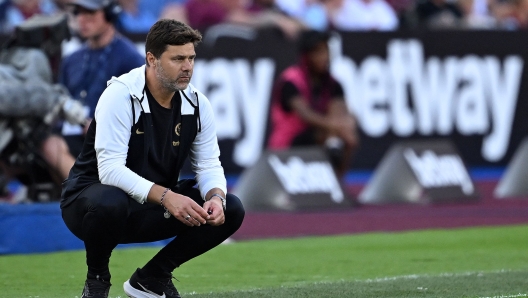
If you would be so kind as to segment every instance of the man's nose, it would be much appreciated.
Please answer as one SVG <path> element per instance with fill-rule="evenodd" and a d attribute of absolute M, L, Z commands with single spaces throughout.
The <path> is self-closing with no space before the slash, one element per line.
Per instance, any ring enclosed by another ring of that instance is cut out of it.
<path fill-rule="evenodd" d="M 189 70 L 192 69 L 192 61 L 189 59 L 185 59 L 185 60 L 182 67 L 184 71 L 185 70 Z"/>

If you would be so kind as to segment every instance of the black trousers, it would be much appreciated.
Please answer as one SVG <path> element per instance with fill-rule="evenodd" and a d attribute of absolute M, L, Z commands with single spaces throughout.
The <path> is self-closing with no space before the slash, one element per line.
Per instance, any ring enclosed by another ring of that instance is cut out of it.
<path fill-rule="evenodd" d="M 151 242 L 166 239 L 177 236 L 157 253 L 144 267 L 148 267 L 149 272 L 157 272 L 164 275 L 169 274 L 177 267 L 189 260 L 202 254 L 220 244 L 238 230 L 242 223 L 245 212 L 240 200 L 232 194 L 227 194 L 226 199 L 225 223 L 219 226 L 203 225 L 196 227 L 189 227 L 173 217 L 167 219 L 163 216 L 164 210 L 162 206 L 150 203 L 141 204 L 131 198 L 123 191 L 117 187 L 100 184 L 94 184 L 86 189 L 69 205 L 62 209 L 62 217 L 67 226 L 74 235 L 84 241 L 86 252 L 86 260 L 88 267 L 88 276 L 95 274 L 104 274 L 110 279 L 109 262 L 112 251 L 118 244 Z M 204 202 L 197 188 L 187 188 L 179 193 L 191 198 L 202 206 Z"/>

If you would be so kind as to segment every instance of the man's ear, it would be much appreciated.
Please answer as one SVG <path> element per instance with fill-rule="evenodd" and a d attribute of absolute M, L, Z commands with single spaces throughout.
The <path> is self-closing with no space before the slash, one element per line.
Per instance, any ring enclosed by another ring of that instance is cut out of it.
<path fill-rule="evenodd" d="M 153 66 L 156 59 L 156 58 L 151 52 L 147 52 L 146 54 L 146 58 L 148 65 L 149 66 Z"/>

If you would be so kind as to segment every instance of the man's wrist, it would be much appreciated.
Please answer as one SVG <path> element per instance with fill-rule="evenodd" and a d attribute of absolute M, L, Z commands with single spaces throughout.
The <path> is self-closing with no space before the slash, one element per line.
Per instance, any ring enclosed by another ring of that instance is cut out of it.
<path fill-rule="evenodd" d="M 217 193 L 212 194 L 207 200 L 208 201 L 209 201 L 215 198 L 219 199 L 221 203 L 222 207 L 224 210 L 225 212 L 226 206 L 226 199 L 221 195 Z"/>

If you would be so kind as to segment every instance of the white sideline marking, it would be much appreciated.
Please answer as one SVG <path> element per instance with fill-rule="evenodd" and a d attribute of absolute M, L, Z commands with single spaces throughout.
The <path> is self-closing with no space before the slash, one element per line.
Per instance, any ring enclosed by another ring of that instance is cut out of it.
<path fill-rule="evenodd" d="M 481 298 L 507 298 L 524 297 L 528 297 L 528 294 L 524 294 L 518 293 L 520 294 L 510 295 L 505 295 L 489 297 L 478 297 Z"/>
<path fill-rule="evenodd" d="M 353 280 L 356 282 L 362 282 L 371 283 L 391 281 L 402 280 L 410 280 L 422 278 L 450 277 L 476 276 L 482 276 L 485 274 L 490 274 L 510 272 L 515 272 L 519 270 L 500 269 L 502 270 L 488 271 L 475 271 L 456 273 L 451 273 L 429 274 L 417 274 L 407 275 L 388 277 L 384 277 L 369 279 L 363 279 Z M 484 298 L 496 298 L 494 297 L 481 297 Z"/>
<path fill-rule="evenodd" d="M 298 282 L 286 285 L 281 285 L 280 288 L 287 288 L 298 285 L 315 284 L 331 284 L 339 282 L 347 282 L 370 283 L 376 283 L 403 280 L 411 280 L 423 278 L 452 277 L 475 276 L 483 276 L 486 274 L 491 274 L 511 272 L 522 272 L 525 270 L 521 270 L 499 269 L 501 270 L 485 271 L 472 271 L 457 273 L 424 274 L 417 274 L 388 277 L 383 277 L 368 279 L 363 279 L 349 280 L 345 279 L 329 281 L 305 282 Z M 509 298 L 528 297 L 528 294 L 519 293 L 514 295 L 505 295 L 489 297 L 477 297 L 480 298 Z M 239 292 L 237 293 L 252 292 L 265 289 L 267 288 L 252 288 L 252 289 L 229 291 L 230 292 Z M 195 292 L 185 294 L 192 295 L 199 294 Z M 418 288 L 418 290 L 427 290 L 427 288 Z"/>

